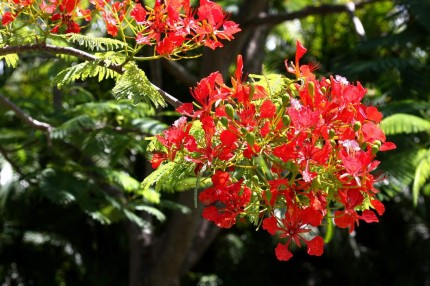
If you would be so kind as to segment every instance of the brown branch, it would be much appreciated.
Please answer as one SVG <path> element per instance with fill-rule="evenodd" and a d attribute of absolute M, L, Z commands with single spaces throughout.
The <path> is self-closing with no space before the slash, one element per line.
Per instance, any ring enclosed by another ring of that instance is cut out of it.
<path fill-rule="evenodd" d="M 273 26 L 279 24 L 283 22 L 292 20 L 305 18 L 309 16 L 318 15 L 326 15 L 339 13 L 346 12 L 350 12 L 350 8 L 348 4 L 344 5 L 337 5 L 326 4 L 318 6 L 308 6 L 299 11 L 293 12 L 280 13 L 275 15 L 264 15 L 247 21 L 240 25 L 243 30 L 254 28 L 263 25 Z M 365 0 L 354 4 L 356 10 L 363 7 L 366 5 L 378 2 L 386 1 L 388 0 Z"/>
<path fill-rule="evenodd" d="M 0 95 L 0 104 L 1 104 L 11 110 L 23 121 L 27 124 L 37 129 L 44 131 L 51 132 L 53 128 L 51 125 L 45 122 L 38 121 L 27 114 L 21 109 L 1 94 Z"/>
<path fill-rule="evenodd" d="M 10 46 L 0 47 L 0 56 L 11 54 L 19 54 L 37 52 L 42 52 L 52 54 L 62 54 L 74 56 L 82 60 L 89 61 L 96 61 L 100 59 L 93 55 L 84 51 L 75 48 L 69 47 L 64 47 L 56 46 L 45 44 L 28 44 L 30 45 Z M 179 107 L 182 103 L 182 102 L 160 88 L 154 85 L 152 86 L 158 91 L 165 101 L 174 107 Z M 104 65 L 103 60 L 100 64 L 122 75 L 125 71 L 121 65 L 114 64 Z"/>
<path fill-rule="evenodd" d="M 16 115 L 19 118 L 25 123 L 30 126 L 36 129 L 38 129 L 44 131 L 48 133 L 48 146 L 51 146 L 51 142 L 50 135 L 53 128 L 49 123 L 44 122 L 37 120 L 33 118 L 13 103 L 7 98 L 1 94 L 0 95 L 0 104 L 13 111 Z"/>

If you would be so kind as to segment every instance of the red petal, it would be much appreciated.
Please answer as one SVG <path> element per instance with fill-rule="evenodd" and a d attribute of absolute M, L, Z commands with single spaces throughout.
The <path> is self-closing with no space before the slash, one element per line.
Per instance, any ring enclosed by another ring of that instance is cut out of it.
<path fill-rule="evenodd" d="M 225 186 L 229 180 L 230 178 L 229 173 L 221 171 L 218 170 L 212 177 L 211 179 L 214 185 L 214 186 L 219 187 Z"/>
<path fill-rule="evenodd" d="M 343 211 L 336 211 L 334 215 L 335 215 L 334 221 L 337 227 L 338 226 L 340 228 L 350 228 L 350 231 L 351 233 L 354 228 L 354 223 L 355 221 L 353 217 L 349 214 L 347 214 Z M 356 212 L 355 215 L 356 217 Z"/>
<path fill-rule="evenodd" d="M 14 16 L 11 12 L 7 12 L 3 14 L 2 19 L 2 25 L 5 26 L 10 23 L 15 19 L 15 14 Z"/>
<path fill-rule="evenodd" d="M 366 123 L 362 126 L 362 130 L 365 136 L 365 140 L 368 142 L 372 142 L 375 140 L 379 140 L 383 143 L 386 139 L 385 135 L 382 131 L 376 124 L 369 122 L 367 123 Z"/>
<path fill-rule="evenodd" d="M 320 256 L 323 254 L 324 246 L 324 241 L 322 237 L 320 236 L 316 236 L 311 240 L 307 242 L 307 246 L 308 248 L 307 253 L 310 255 Z"/>
<path fill-rule="evenodd" d="M 368 119 L 373 121 L 377 123 L 378 123 L 382 120 L 382 116 L 383 117 L 381 112 L 379 112 L 377 108 L 373 106 L 370 106 L 366 108 L 366 114 Z"/>
<path fill-rule="evenodd" d="M 240 82 L 242 78 L 243 70 L 243 60 L 241 55 L 238 55 L 237 58 L 237 64 L 236 68 L 235 75 L 236 80 Z"/>
<path fill-rule="evenodd" d="M 311 207 L 308 207 L 301 212 L 302 222 L 308 224 L 309 224 L 315 227 L 319 226 L 321 223 L 323 218 L 322 214 L 318 211 Z"/>
<path fill-rule="evenodd" d="M 193 104 L 191 103 L 184 103 L 176 109 L 176 111 L 184 115 L 192 116 L 194 112 L 193 108 Z"/>
<path fill-rule="evenodd" d="M 288 261 L 293 255 L 289 250 L 287 246 L 280 243 L 279 242 L 277 246 L 275 249 L 275 253 L 278 260 L 283 261 Z"/>
<path fill-rule="evenodd" d="M 139 2 L 132 10 L 130 13 L 130 16 L 135 19 L 136 23 L 138 24 L 142 24 L 145 22 L 146 18 L 146 11 Z"/>
<path fill-rule="evenodd" d="M 277 218 L 272 216 L 272 217 L 267 218 L 263 220 L 263 222 L 262 227 L 271 234 L 273 235 L 279 230 Z"/>
<path fill-rule="evenodd" d="M 276 107 L 274 103 L 270 100 L 267 100 L 261 105 L 260 110 L 260 117 L 263 118 L 271 118 L 275 116 L 276 112 Z"/>
<path fill-rule="evenodd" d="M 296 54 L 295 58 L 296 64 L 297 65 L 299 61 L 303 56 L 306 53 L 307 49 L 303 46 L 301 42 L 297 40 L 296 43 Z"/>
<path fill-rule="evenodd" d="M 225 130 L 221 132 L 220 136 L 220 140 L 222 143 L 222 145 L 228 146 L 232 145 L 236 142 L 238 138 L 237 135 L 232 132 L 228 130 Z"/>
<path fill-rule="evenodd" d="M 386 151 L 396 149 L 396 145 L 394 143 L 390 142 L 384 142 L 381 146 L 379 150 L 380 151 Z"/>
<path fill-rule="evenodd" d="M 377 200 L 373 200 L 372 199 L 371 204 L 375 209 L 377 211 L 378 215 L 383 215 L 383 214 L 385 211 L 385 207 L 382 203 L 381 201 Z"/>
<path fill-rule="evenodd" d="M 373 211 L 369 210 L 364 210 L 361 216 L 359 217 L 363 220 L 368 223 L 377 222 L 379 221 L 377 217 Z"/>

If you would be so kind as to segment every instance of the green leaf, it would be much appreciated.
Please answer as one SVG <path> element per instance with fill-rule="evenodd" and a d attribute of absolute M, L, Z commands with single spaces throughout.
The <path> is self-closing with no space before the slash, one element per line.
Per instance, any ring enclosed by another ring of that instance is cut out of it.
<path fill-rule="evenodd" d="M 107 181 L 118 186 L 124 190 L 128 192 L 132 192 L 138 190 L 139 186 L 140 185 L 138 181 L 125 172 L 114 170 L 104 168 L 100 170 L 107 179 Z"/>
<path fill-rule="evenodd" d="M 145 193 L 149 190 L 150 186 L 154 185 L 156 183 L 167 173 L 167 174 L 171 174 L 177 164 L 176 162 L 167 162 L 169 163 L 160 166 L 154 171 L 144 179 L 144 180 L 141 184 L 140 191 L 145 197 Z"/>
<path fill-rule="evenodd" d="M 127 44 L 121 41 L 111 38 L 97 37 L 73 33 L 62 35 L 54 35 L 60 37 L 64 39 L 69 42 L 76 43 L 80 45 L 88 48 L 93 51 L 94 50 L 98 51 L 113 50 L 120 48 L 123 48 L 127 46 Z"/>
<path fill-rule="evenodd" d="M 420 162 L 417 167 L 415 173 L 415 175 L 412 192 L 413 190 L 413 199 L 414 205 L 417 205 L 418 201 L 419 192 L 420 190 L 425 184 L 428 179 L 430 179 L 430 149 L 425 152 L 421 158 Z"/>
<path fill-rule="evenodd" d="M 112 91 L 114 95 L 117 99 L 131 99 L 136 104 L 142 102 L 144 102 L 148 104 L 152 103 L 156 107 L 163 107 L 167 106 L 163 98 L 158 91 L 154 88 L 152 84 L 146 76 L 143 70 L 139 69 L 136 65 L 131 63 L 126 66 L 126 70 L 117 80 L 115 86 Z"/>
<path fill-rule="evenodd" d="M 18 54 L 9 54 L 5 55 L 1 55 L 0 57 L 0 60 L 4 59 L 8 67 L 16 68 L 18 64 L 19 58 Z"/>
<path fill-rule="evenodd" d="M 143 196 L 149 203 L 158 204 L 160 203 L 160 193 L 156 191 L 152 188 L 149 188 L 141 192 L 141 193 Z"/>
<path fill-rule="evenodd" d="M 86 114 L 82 114 L 67 121 L 53 130 L 51 134 L 52 138 L 64 138 L 71 133 L 86 129 L 90 129 L 95 127 L 95 123 L 93 119 L 87 115 Z"/>
<path fill-rule="evenodd" d="M 398 113 L 400 114 L 395 114 L 387 117 L 383 119 L 380 125 L 385 134 L 390 135 L 405 133 L 409 134 L 411 133 L 426 132 L 430 133 L 430 121 L 414 115 L 406 114 Z"/>
<path fill-rule="evenodd" d="M 165 215 L 159 210 L 156 208 L 146 205 L 136 205 L 135 208 L 135 210 L 147 212 L 149 214 L 154 216 L 155 218 L 161 222 L 164 222 L 166 219 Z"/>
<path fill-rule="evenodd" d="M 117 73 L 113 70 L 109 69 L 105 66 L 100 65 L 102 60 L 99 61 L 85 62 L 75 65 L 64 70 L 57 74 L 57 75 L 53 80 L 53 85 L 57 85 L 60 88 L 65 85 L 69 84 L 79 79 L 84 80 L 90 77 L 98 77 L 98 81 L 109 78 L 113 78 L 117 77 Z"/>
<path fill-rule="evenodd" d="M 149 118 L 137 118 L 139 119 L 134 119 L 132 122 L 133 125 L 139 127 L 142 132 L 147 133 L 152 135 L 156 135 L 168 128 L 168 125 L 161 121 L 155 119 Z"/>

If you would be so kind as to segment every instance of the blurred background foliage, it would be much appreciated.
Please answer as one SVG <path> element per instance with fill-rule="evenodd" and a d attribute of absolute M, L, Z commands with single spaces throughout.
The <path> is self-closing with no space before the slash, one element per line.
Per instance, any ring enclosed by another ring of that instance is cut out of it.
<path fill-rule="evenodd" d="M 232 14 L 232 18 L 242 24 L 243 34 L 217 54 L 206 50 L 201 58 L 170 63 L 162 61 L 141 64 L 152 81 L 183 101 L 190 101 L 189 86 L 212 70 L 229 69 L 237 53 L 242 53 L 249 72 L 285 72 L 284 59 L 293 59 L 296 39 L 300 39 L 309 50 L 302 62 L 318 62 L 318 73 L 325 76 L 339 74 L 351 81 L 359 81 L 368 88 L 367 102 L 378 105 L 385 117 L 382 126 L 390 140 L 396 142 L 397 150 L 381 155 L 379 190 L 387 209 L 379 224 L 362 224 L 351 236 L 345 231 L 337 231 L 322 257 L 310 257 L 298 249 L 293 259 L 287 263 L 277 261 L 274 254 L 275 241 L 263 231 L 256 231 L 245 222 L 229 230 L 215 230 L 200 220 L 199 209 L 193 209 L 192 192 L 168 193 L 151 193 L 142 198 L 139 189 L 140 183 L 150 171 L 147 161 L 145 138 L 161 131 L 176 118 L 167 110 L 155 110 L 123 100 L 115 101 L 111 93 L 112 81 L 85 80 L 59 89 L 51 87 L 51 79 L 63 68 L 71 64 L 72 59 L 54 59 L 38 54 L 24 55 L 15 70 L 0 62 L 0 94 L 7 98 L 29 115 L 54 127 L 49 133 L 24 123 L 5 105 L 0 104 L 0 284 L 5 285 L 274 285 L 282 284 L 307 285 L 430 285 L 430 16 L 430 0 L 356 1 L 355 11 L 344 9 L 349 1 L 335 0 L 236 0 L 218 1 Z M 354 18 L 362 24 L 364 33 L 354 24 Z"/>

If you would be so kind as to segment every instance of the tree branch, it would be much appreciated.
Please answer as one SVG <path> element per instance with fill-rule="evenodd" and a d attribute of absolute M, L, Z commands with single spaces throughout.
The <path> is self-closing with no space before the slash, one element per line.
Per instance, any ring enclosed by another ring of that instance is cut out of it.
<path fill-rule="evenodd" d="M 337 5 L 325 4 L 326 5 L 314 6 L 308 6 L 299 11 L 293 12 L 280 13 L 275 15 L 260 16 L 256 18 L 251 19 L 241 24 L 242 30 L 254 28 L 262 25 L 266 25 L 273 26 L 279 24 L 283 22 L 292 20 L 305 18 L 309 16 L 316 15 L 326 15 L 344 12 L 350 12 L 350 4 L 341 5 Z M 356 10 L 363 7 L 366 5 L 378 2 L 388 1 L 386 0 L 365 0 L 354 4 Z"/>
<path fill-rule="evenodd" d="M 51 142 L 50 135 L 53 128 L 49 123 L 43 122 L 40 121 L 33 118 L 13 103 L 7 98 L 1 94 L 0 95 L 0 104 L 13 111 L 17 116 L 19 118 L 25 123 L 30 126 L 37 129 L 44 131 L 48 133 L 48 146 L 51 146 Z"/>
<path fill-rule="evenodd" d="M 28 45 L 10 46 L 0 47 L 0 56 L 11 54 L 18 54 L 36 52 L 42 52 L 52 54 L 62 54 L 74 56 L 82 60 L 89 61 L 96 61 L 100 59 L 95 56 L 82 50 L 70 47 L 65 47 L 55 46 L 47 44 L 30 44 Z M 165 101 L 174 107 L 179 107 L 182 103 L 182 102 L 160 88 L 153 84 L 152 86 L 158 91 Z M 100 64 L 120 74 L 123 74 L 125 71 L 121 65 L 114 64 L 104 65 L 103 62 Z"/>
<path fill-rule="evenodd" d="M 9 109 L 10 109 L 23 121 L 27 124 L 37 129 L 49 132 L 51 132 L 53 128 L 49 123 L 43 122 L 37 120 L 28 115 L 22 110 L 8 99 L 1 94 L 0 95 L 0 104 L 1 104 Z"/>

